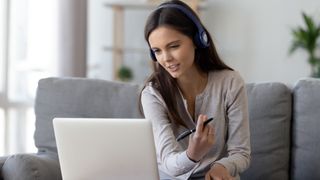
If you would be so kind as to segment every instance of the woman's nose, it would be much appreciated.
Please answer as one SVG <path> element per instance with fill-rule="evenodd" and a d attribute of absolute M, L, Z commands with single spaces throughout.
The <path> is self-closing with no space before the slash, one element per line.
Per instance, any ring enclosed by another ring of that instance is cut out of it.
<path fill-rule="evenodd" d="M 163 55 L 163 59 L 164 61 L 168 61 L 172 60 L 172 56 L 170 52 L 164 52 Z"/>

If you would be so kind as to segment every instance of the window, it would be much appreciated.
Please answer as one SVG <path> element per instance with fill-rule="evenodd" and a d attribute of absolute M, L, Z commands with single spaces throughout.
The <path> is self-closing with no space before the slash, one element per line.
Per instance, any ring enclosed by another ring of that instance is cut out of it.
<path fill-rule="evenodd" d="M 10 6 L 8 6 L 9 0 L 0 0 L 0 74 L 1 72 L 0 81 L 0 155 L 28 152 L 37 152 L 34 144 L 33 135 L 35 128 L 35 117 L 33 108 L 36 89 L 38 80 L 45 77 L 52 76 L 56 76 L 57 69 L 55 64 L 57 57 L 57 45 L 56 38 L 58 29 L 55 20 L 58 16 L 57 3 L 55 0 L 46 1 L 30 0 L 10 0 Z"/>
<path fill-rule="evenodd" d="M 4 73 L 7 78 L 7 82 L 5 85 L 5 89 L 7 89 L 6 98 L 5 96 L 6 101 L 4 109 L 6 127 L 5 132 L 5 154 L 9 154 L 27 152 L 35 152 L 35 148 L 31 149 L 27 149 L 27 138 L 29 138 L 27 127 L 28 127 L 27 122 L 32 120 L 28 120 L 28 110 L 33 107 L 33 102 L 34 96 L 31 92 L 35 92 L 35 85 L 30 77 L 34 74 L 34 64 L 30 63 L 28 58 L 29 54 L 31 41 L 28 39 L 30 31 L 29 30 L 29 26 L 31 21 L 29 13 L 30 11 L 30 4 L 33 0 L 11 0 L 8 15 L 9 13 L 8 26 L 9 31 L 8 34 L 7 61 L 7 71 Z"/>
<path fill-rule="evenodd" d="M 7 22 L 6 20 L 7 16 L 6 0 L 0 0 L 0 155 L 3 155 L 5 152 L 5 131 L 6 124 L 5 121 L 5 111 L 4 111 L 6 104 L 6 91 L 5 86 L 6 78 L 5 74 L 6 66 L 6 48 L 7 42 L 6 38 Z"/>

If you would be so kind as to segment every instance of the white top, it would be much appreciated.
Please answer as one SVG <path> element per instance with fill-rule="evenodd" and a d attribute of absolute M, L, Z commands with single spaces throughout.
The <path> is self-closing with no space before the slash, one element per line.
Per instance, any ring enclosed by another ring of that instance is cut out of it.
<path fill-rule="evenodd" d="M 213 163 L 219 163 L 226 167 L 230 174 L 239 178 L 239 174 L 249 167 L 250 159 L 250 138 L 248 114 L 247 96 L 244 81 L 237 72 L 228 70 L 209 72 L 207 85 L 202 93 L 196 96 L 195 105 L 195 117 L 199 116 L 200 113 L 214 118 L 208 125 L 214 125 L 215 129 L 216 143 L 205 157 L 196 164 L 188 158 L 186 154 L 186 150 L 188 146 L 188 137 L 178 142 L 176 140 L 177 136 L 187 129 L 181 126 L 177 126 L 169 122 L 167 113 L 168 111 L 165 103 L 159 92 L 150 84 L 143 90 L 141 99 L 145 117 L 152 122 L 156 148 L 158 165 L 160 174 L 177 179 L 187 179 L 194 176 L 204 176 Z M 180 97 L 177 103 L 180 115 L 187 125 L 189 129 L 195 128 L 195 124 L 187 109 L 187 103 L 179 91 Z"/>

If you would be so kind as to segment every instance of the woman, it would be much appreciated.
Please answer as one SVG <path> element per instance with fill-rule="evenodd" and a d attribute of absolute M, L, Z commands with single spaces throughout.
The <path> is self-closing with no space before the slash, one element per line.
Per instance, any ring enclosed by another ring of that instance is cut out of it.
<path fill-rule="evenodd" d="M 216 51 L 208 31 L 204 28 L 199 19 L 192 9 L 182 2 L 177 0 L 172 0 L 162 4 L 150 14 L 145 27 L 145 38 L 150 47 L 150 54 L 154 62 L 154 70 L 141 93 L 141 104 L 145 117 L 152 122 L 159 170 L 161 179 L 217 179 L 221 180 L 238 179 L 241 172 L 248 168 L 250 160 L 250 139 L 246 91 L 244 82 L 240 75 L 222 62 Z M 175 139 L 182 133 L 196 127 L 196 131 L 189 136 L 179 141 Z M 211 116 L 215 119 L 204 126 L 204 121 Z"/>

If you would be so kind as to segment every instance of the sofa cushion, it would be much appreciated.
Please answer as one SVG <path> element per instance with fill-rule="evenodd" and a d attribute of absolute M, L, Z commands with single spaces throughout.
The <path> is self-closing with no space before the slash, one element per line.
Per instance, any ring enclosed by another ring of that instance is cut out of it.
<path fill-rule="evenodd" d="M 139 118 L 141 115 L 138 109 L 138 102 L 139 86 L 126 83 L 114 82 L 103 80 L 80 78 L 49 78 L 39 80 L 35 104 L 36 126 L 34 137 L 36 146 L 40 152 L 48 151 L 57 153 L 56 144 L 54 136 L 52 121 L 54 117 L 74 117 L 97 118 Z"/>
<path fill-rule="evenodd" d="M 283 180 L 287 180 L 289 176 L 289 159 L 290 137 L 290 128 L 292 99 L 290 90 L 286 85 L 279 83 L 265 83 L 253 84 L 247 84 L 248 99 L 251 140 L 251 164 L 248 170 L 241 175 L 241 180 L 246 179 Z"/>
<path fill-rule="evenodd" d="M 293 89 L 294 100 L 293 115 L 292 152 L 291 173 L 292 179 L 296 180 L 305 179 L 311 180 L 320 179 L 320 122 L 320 79 L 309 78 L 307 79 L 302 79 L 298 81 Z"/>

